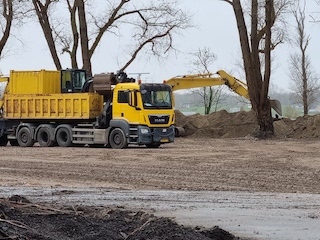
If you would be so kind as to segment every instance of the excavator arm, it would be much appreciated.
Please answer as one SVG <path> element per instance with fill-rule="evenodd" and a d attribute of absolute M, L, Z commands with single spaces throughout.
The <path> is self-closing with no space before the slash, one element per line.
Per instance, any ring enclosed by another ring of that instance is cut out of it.
<path fill-rule="evenodd" d="M 204 87 L 208 87 L 222 85 L 226 85 L 233 91 L 239 95 L 244 97 L 250 101 L 247 84 L 244 82 L 230 75 L 223 70 L 219 70 L 216 74 L 218 74 L 218 77 L 213 77 L 214 74 L 210 73 L 203 74 L 187 75 L 171 78 L 165 82 L 171 86 L 173 91 L 185 89 Z M 278 100 L 270 100 L 271 107 L 279 114 L 282 115 L 281 104 Z"/>

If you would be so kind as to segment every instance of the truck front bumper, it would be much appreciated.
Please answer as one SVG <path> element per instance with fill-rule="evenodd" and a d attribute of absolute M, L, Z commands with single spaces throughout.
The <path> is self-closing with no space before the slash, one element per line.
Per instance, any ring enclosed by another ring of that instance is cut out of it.
<path fill-rule="evenodd" d="M 139 126 L 138 129 L 138 143 L 141 144 L 163 143 L 169 143 L 174 141 L 175 133 L 174 126 L 171 126 L 167 128 L 150 128 L 146 126 Z"/>

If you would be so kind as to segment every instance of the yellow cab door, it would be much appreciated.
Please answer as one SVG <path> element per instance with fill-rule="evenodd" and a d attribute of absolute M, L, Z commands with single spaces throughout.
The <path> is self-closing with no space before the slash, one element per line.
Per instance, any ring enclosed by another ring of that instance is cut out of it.
<path fill-rule="evenodd" d="M 138 90 L 138 86 L 137 84 L 129 83 L 123 83 L 121 84 L 117 84 L 113 94 L 113 108 L 112 106 L 113 112 L 113 119 L 119 119 L 126 120 L 128 123 L 133 124 L 139 124 L 141 107 L 140 109 L 137 98 L 137 94 L 134 92 Z"/>

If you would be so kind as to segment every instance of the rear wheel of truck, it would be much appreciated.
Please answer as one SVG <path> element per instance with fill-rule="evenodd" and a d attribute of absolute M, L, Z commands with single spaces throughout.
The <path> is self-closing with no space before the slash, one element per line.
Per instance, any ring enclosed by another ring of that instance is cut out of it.
<path fill-rule="evenodd" d="M 122 129 L 118 128 L 116 128 L 112 130 L 109 137 L 109 142 L 111 147 L 115 149 L 122 149 L 127 147 L 128 145 L 127 140 L 124 133 Z"/>
<path fill-rule="evenodd" d="M 48 127 L 41 127 L 38 132 L 37 135 L 37 140 L 40 146 L 45 147 L 52 147 L 55 143 L 54 139 L 53 141 L 52 138 L 52 133 Z"/>
<path fill-rule="evenodd" d="M 19 146 L 24 147 L 31 147 L 33 146 L 35 141 L 34 140 L 32 137 L 32 135 L 30 129 L 27 127 L 22 127 L 18 132 L 17 140 L 19 145 Z"/>
<path fill-rule="evenodd" d="M 8 142 L 7 135 L 2 135 L 0 138 L 0 146 L 6 146 Z"/>
<path fill-rule="evenodd" d="M 60 147 L 68 147 L 72 145 L 72 137 L 70 132 L 67 128 L 63 127 L 61 127 L 57 132 L 56 136 L 56 140 L 57 142 Z"/>

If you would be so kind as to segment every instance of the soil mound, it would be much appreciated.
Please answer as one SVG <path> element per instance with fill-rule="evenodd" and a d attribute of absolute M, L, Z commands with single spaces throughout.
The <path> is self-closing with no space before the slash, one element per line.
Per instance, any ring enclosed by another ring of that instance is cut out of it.
<path fill-rule="evenodd" d="M 313 116 L 306 116 L 298 117 L 296 120 L 284 119 L 280 121 L 275 122 L 275 127 L 276 125 L 279 132 L 281 132 L 282 131 L 285 136 L 293 138 L 316 138 L 320 137 L 320 115 L 315 115 Z"/>
<path fill-rule="evenodd" d="M 228 113 L 227 111 L 223 110 L 206 115 L 194 114 L 195 115 L 186 116 L 177 109 L 175 113 L 176 117 L 176 126 L 185 128 L 186 136 L 201 137 L 224 138 L 246 137 L 255 132 L 258 128 L 256 117 L 253 111 L 245 112 L 247 111 L 242 111 L 234 113 Z M 292 120 L 288 118 L 283 118 L 274 122 L 274 128 L 276 137 L 283 138 L 316 138 L 320 137 L 320 115 L 316 115 L 312 116 L 305 116 Z"/>
<path fill-rule="evenodd" d="M 210 137 L 225 138 L 240 137 L 244 137 L 250 134 L 256 130 L 258 126 L 253 112 L 247 112 L 243 111 L 235 113 L 229 113 L 224 110 L 220 110 L 222 111 L 215 112 L 208 115 L 203 115 L 197 114 L 189 116 L 183 115 L 180 111 L 176 111 L 176 125 L 185 129 L 187 136 L 200 137 Z"/>
<path fill-rule="evenodd" d="M 169 218 L 158 218 L 154 216 L 140 211 L 138 212 L 126 211 L 120 208 L 114 209 L 103 207 L 88 207 L 80 206 L 59 208 L 51 206 L 33 204 L 28 200 L 23 197 L 17 196 L 7 199 L 0 199 L 0 239 L 18 239 L 25 240 L 29 239 L 38 240 L 68 240 L 72 239 L 95 240 L 125 240 L 141 240 L 145 239 L 178 240 L 207 240 L 214 239 L 225 240 L 238 239 L 231 234 L 217 227 L 207 230 L 193 229 L 178 225 Z"/>

